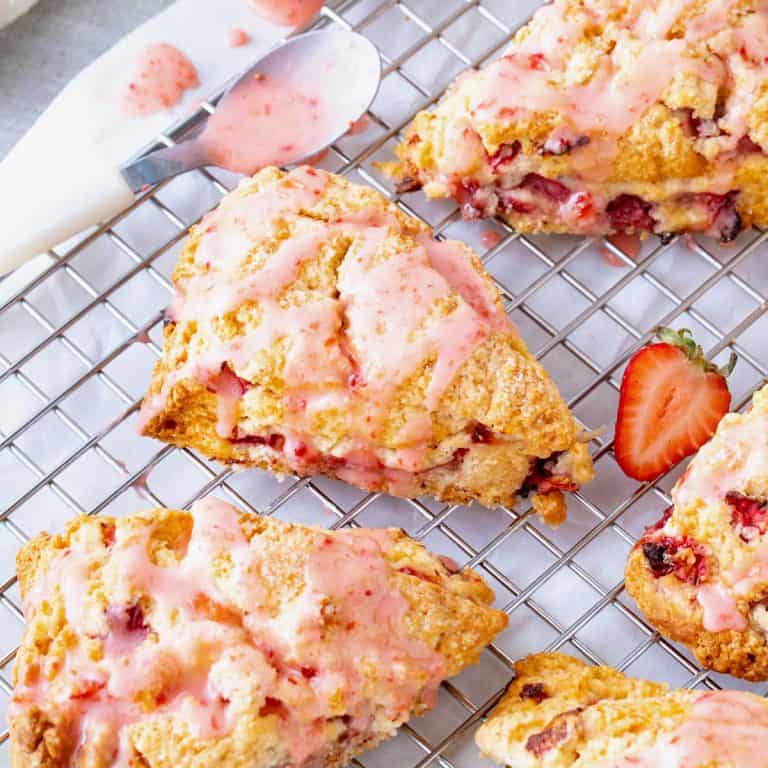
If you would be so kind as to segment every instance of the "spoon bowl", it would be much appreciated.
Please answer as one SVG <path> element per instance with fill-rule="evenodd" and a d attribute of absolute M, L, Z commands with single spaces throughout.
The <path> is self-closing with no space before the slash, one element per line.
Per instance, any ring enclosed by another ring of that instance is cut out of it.
<path fill-rule="evenodd" d="M 294 164 L 317 154 L 342 137 L 370 106 L 378 91 L 381 75 L 381 60 L 376 47 L 366 38 L 356 33 L 334 28 L 308 32 L 290 39 L 270 52 L 240 75 L 218 102 L 217 109 L 192 137 L 173 146 L 149 154 L 121 169 L 122 175 L 135 192 L 189 170 L 203 166 L 216 166 L 250 174 L 261 166 Z"/>

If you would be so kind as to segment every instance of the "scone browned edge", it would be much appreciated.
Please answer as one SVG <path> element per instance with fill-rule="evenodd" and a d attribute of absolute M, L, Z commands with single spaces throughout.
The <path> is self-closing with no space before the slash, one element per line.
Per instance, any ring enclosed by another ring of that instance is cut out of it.
<path fill-rule="evenodd" d="M 669 694 L 665 685 L 628 677 L 609 667 L 595 667 L 562 653 L 542 653 L 529 656 L 515 664 L 515 677 L 502 699 L 476 734 L 476 743 L 484 754 L 498 762 L 519 768 L 538 768 L 542 766 L 587 768 L 607 759 L 617 760 L 623 756 L 623 749 L 641 743 L 652 743 L 659 733 L 668 730 L 681 720 L 694 693 L 687 691 Z"/>
<path fill-rule="evenodd" d="M 472 570 L 455 570 L 451 561 L 433 555 L 401 531 L 390 531 L 394 544 L 386 554 L 392 582 L 409 604 L 404 630 L 445 658 L 445 676 L 453 675 L 477 660 L 482 650 L 507 624 L 506 615 L 489 607 L 494 593 Z M 81 597 L 84 604 L 107 609 L 110 587 L 102 580 L 102 570 L 108 562 L 116 534 L 132 535 L 152 529 L 147 547 L 158 562 L 172 562 L 180 542 L 189 537 L 194 513 L 178 510 L 156 509 L 125 518 L 82 517 L 72 521 L 63 535 L 40 534 L 20 550 L 17 558 L 18 578 L 25 603 L 33 591 L 40 590 L 50 566 L 76 542 L 87 542 L 93 553 L 88 592 Z M 132 739 L 143 746 L 136 758 L 145 768 L 206 768 L 216 762 L 227 768 L 276 768 L 284 764 L 272 717 L 253 711 L 228 734 L 212 740 L 195 739 L 169 717 L 152 718 L 133 727 Z M 28 622 L 14 668 L 15 688 L 35 680 L 44 670 L 53 684 L 69 651 L 87 642 L 99 658 L 98 638 L 82 638 L 67 620 L 61 590 L 55 588 L 47 594 L 34 596 L 40 602 L 26 617 Z M 11 765 L 15 768 L 63 768 L 74 752 L 72 712 L 47 699 L 31 707 L 17 708 L 9 718 Z M 270 548 L 270 600 L 288 599 L 302 578 L 296 567 L 314 548 L 324 531 L 245 513 L 240 519 L 240 529 L 249 543 L 258 540 Z M 329 768 L 347 764 L 351 758 L 392 735 L 399 723 L 389 723 L 379 715 L 376 729 L 333 744 L 321 762 Z M 237 606 L 227 606 L 221 620 L 239 625 L 244 617 Z M 153 620 L 151 594 L 141 598 L 149 625 Z M 421 714 L 425 704 L 416 702 L 411 713 Z M 104 768 L 111 763 L 95 761 L 88 768 Z"/>
<path fill-rule="evenodd" d="M 683 4 L 668 0 L 557 0 L 545 4 L 517 34 L 503 56 L 483 69 L 462 74 L 435 108 L 418 113 L 395 151 L 399 161 L 381 164 L 386 172 L 398 180 L 401 194 L 423 188 L 428 197 L 455 197 L 467 219 L 499 216 L 520 232 L 607 234 L 615 232 L 656 233 L 666 239 L 676 232 L 702 231 L 729 243 L 746 227 L 768 225 L 768 198 L 763 180 L 768 170 L 768 91 L 758 37 L 751 30 L 765 23 L 766 8 L 747 0 L 724 4 L 703 1 Z M 627 100 L 604 105 L 635 117 L 608 132 L 602 119 L 580 121 L 577 113 L 604 92 L 615 91 Z M 686 58 L 655 73 L 641 59 L 649 50 L 665 44 L 682 46 Z M 524 61 L 531 74 L 533 96 L 548 95 L 549 107 L 525 101 L 525 91 L 515 83 Z M 614 69 L 598 94 L 581 93 L 607 61 Z M 520 102 L 505 103 L 504 89 L 522 94 Z M 717 60 L 707 73 L 696 65 Z"/>
<path fill-rule="evenodd" d="M 648 528 L 630 553 L 625 574 L 626 588 L 652 625 L 664 635 L 688 646 L 703 666 L 752 681 L 768 680 L 768 577 L 759 564 L 764 555 L 768 525 L 768 386 L 755 393 L 750 410 L 744 413 L 730 413 L 722 419 L 713 438 L 699 450 L 672 491 L 673 504 L 656 524 Z M 710 606 L 710 624 L 704 607 Z"/>
<path fill-rule="evenodd" d="M 432 415 L 433 431 L 428 448 L 429 468 L 415 472 L 406 483 L 394 481 L 385 470 L 359 472 L 351 479 L 345 461 L 322 450 L 311 460 L 287 461 L 279 405 L 285 383 L 281 380 L 279 351 L 268 361 L 258 381 L 246 379 L 244 370 L 236 373 L 247 394 L 240 402 L 239 421 L 264 425 L 259 435 L 230 440 L 217 433 L 217 396 L 204 384 L 185 376 L 174 383 L 160 408 L 142 424 L 143 434 L 177 445 L 197 449 L 207 456 L 226 463 L 264 469 L 280 475 L 324 474 L 346 480 L 367 489 L 406 496 L 430 495 L 450 503 L 467 503 L 476 500 L 487 506 L 514 505 L 520 491 L 530 495 L 535 510 L 551 524 L 561 523 L 565 515 L 564 490 L 574 490 L 592 478 L 592 462 L 579 428 L 546 371 L 530 354 L 519 336 L 512 330 L 495 332 L 474 350 L 455 376 Z M 372 189 L 358 186 L 328 173 L 324 194 L 298 216 L 326 222 L 372 210 L 383 212 L 398 224 L 389 230 L 383 253 L 416 247 L 417 239 L 429 233 L 425 225 L 407 216 Z M 143 407 L 163 393 L 169 379 L 186 361 L 200 338 L 192 322 L 170 322 L 165 330 L 163 355 L 156 365 Z M 254 193 L 278 194 L 286 185 L 297 185 L 294 176 L 267 168 L 243 184 L 221 204 L 221 212 Z M 414 404 L 421 401 L 429 374 L 428 359 L 401 387 L 386 416 L 391 424 L 399 424 Z M 206 230 L 205 223 L 193 228 L 173 275 L 177 290 L 190 275 L 196 274 L 195 255 Z M 334 287 L 345 244 L 341 241 L 333 246 L 342 249 L 307 266 L 314 282 Z M 457 243 L 493 301 L 494 311 L 504 313 L 498 291 L 471 250 Z M 345 435 L 324 417 L 323 427 L 328 450 Z M 292 301 L 303 302 L 310 292 L 302 290 L 301 274 L 291 289 Z M 229 316 L 215 320 L 227 338 L 238 331 Z M 382 450 L 390 450 L 395 444 L 393 434 L 383 436 Z M 255 321 L 238 317 L 247 333 L 256 327 Z M 348 352 L 348 345 L 343 337 L 339 341 Z"/>

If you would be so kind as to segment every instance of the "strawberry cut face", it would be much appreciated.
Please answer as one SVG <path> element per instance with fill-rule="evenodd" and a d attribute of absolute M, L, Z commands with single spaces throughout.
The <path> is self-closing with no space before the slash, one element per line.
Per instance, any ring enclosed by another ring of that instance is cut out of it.
<path fill-rule="evenodd" d="M 689 536 L 676 537 L 672 536 L 662 536 L 645 541 L 642 545 L 642 550 L 649 567 L 656 579 L 673 573 L 680 581 L 696 586 L 706 580 L 709 571 L 707 554 L 704 547 Z"/>
<path fill-rule="evenodd" d="M 750 542 L 763 535 L 768 531 L 768 505 L 766 501 L 753 498 L 735 491 L 730 491 L 725 495 L 725 500 L 731 511 L 731 517 L 730 522 L 743 541 Z"/>

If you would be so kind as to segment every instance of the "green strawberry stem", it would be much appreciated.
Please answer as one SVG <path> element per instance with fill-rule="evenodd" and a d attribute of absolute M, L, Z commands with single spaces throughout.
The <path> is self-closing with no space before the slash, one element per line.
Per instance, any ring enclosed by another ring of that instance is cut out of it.
<path fill-rule="evenodd" d="M 705 358 L 703 348 L 696 343 L 690 330 L 686 328 L 675 330 L 670 328 L 659 326 L 654 332 L 662 342 L 672 345 L 681 350 L 694 365 L 701 367 L 704 372 L 720 374 L 725 379 L 731 374 L 737 362 L 737 355 L 732 351 L 728 361 L 725 365 L 719 367 Z"/>

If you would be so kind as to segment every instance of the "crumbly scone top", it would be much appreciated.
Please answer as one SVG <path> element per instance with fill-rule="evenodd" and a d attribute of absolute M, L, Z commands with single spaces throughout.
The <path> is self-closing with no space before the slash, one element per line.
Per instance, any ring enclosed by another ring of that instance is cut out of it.
<path fill-rule="evenodd" d="M 196 503 L 190 513 L 170 510 L 122 520 L 90 518 L 72 525 L 67 536 L 37 540 L 22 551 L 19 565 L 28 629 L 15 669 L 16 687 L 9 711 L 13 748 L 31 765 L 123 765 L 143 754 L 150 765 L 166 765 L 173 748 L 191 765 L 218 739 L 232 755 L 232 765 L 240 765 L 250 751 L 265 752 L 260 765 L 300 765 L 328 754 L 338 739 L 380 738 L 415 712 L 431 707 L 440 681 L 477 657 L 482 645 L 506 624 L 503 615 L 485 608 L 493 594 L 473 573 L 454 571 L 396 530 L 354 530 L 329 532 L 243 515 L 225 503 L 210 499 Z M 442 639 L 448 617 L 465 629 L 456 641 Z M 32 762 L 41 750 L 57 760 Z M 412 601 L 420 599 L 424 605 L 414 612 Z"/>
<path fill-rule="evenodd" d="M 558 165 L 585 179 L 607 182 L 613 171 L 623 178 L 650 171 L 632 153 L 633 144 L 640 148 L 640 131 L 657 130 L 665 115 L 653 113 L 656 104 L 672 111 L 687 111 L 698 136 L 691 156 L 676 152 L 686 138 L 676 122 L 666 127 L 671 162 L 677 165 L 663 170 L 668 179 L 701 174 L 704 160 L 720 159 L 720 192 L 731 190 L 735 167 L 728 159 L 746 140 L 768 151 L 765 102 L 768 94 L 764 52 L 768 43 L 768 7 L 760 0 L 555 0 L 537 11 L 530 23 L 520 30 L 504 55 L 484 69 L 461 77 L 437 112 L 465 116 L 450 121 L 454 142 L 445 137 L 434 150 L 456 148 L 440 159 L 440 169 L 461 176 L 477 176 L 484 156 L 490 156 L 489 172 L 513 160 L 513 147 L 537 158 L 536 170 L 541 170 L 541 159 L 548 160 L 548 176 L 557 176 Z"/>
<path fill-rule="evenodd" d="M 516 664 L 516 679 L 477 736 L 478 746 L 491 757 L 519 768 L 716 768 L 764 768 L 768 763 L 768 704 L 756 695 L 734 691 L 703 692 L 686 690 L 666 692 L 666 686 L 628 677 L 608 667 L 592 667 L 563 654 L 547 653 L 530 656 Z"/>
<path fill-rule="evenodd" d="M 694 605 L 700 610 L 702 626 L 709 632 L 745 631 L 751 628 L 768 638 L 768 608 L 764 605 L 768 595 L 768 386 L 754 395 L 751 409 L 743 414 L 736 413 L 725 416 L 711 441 L 702 447 L 672 491 L 673 507 L 640 541 L 635 557 L 642 556 L 661 590 L 668 581 L 680 591 L 690 590 Z"/>
<path fill-rule="evenodd" d="M 274 449 L 293 468 L 306 474 L 323 457 L 338 477 L 367 488 L 373 475 L 384 473 L 391 490 L 413 496 L 413 474 L 453 464 L 474 445 L 497 439 L 518 457 L 525 477 L 529 459 L 545 459 L 574 447 L 578 428 L 555 387 L 528 351 L 505 314 L 498 292 L 472 251 L 460 242 L 435 240 L 426 226 L 402 213 L 379 194 L 321 170 L 304 167 L 287 173 L 268 168 L 246 181 L 194 230 L 174 272 L 175 291 L 164 353 L 142 408 L 141 425 L 149 435 L 161 431 L 177 386 L 182 389 L 191 383 L 217 397 L 218 420 L 207 436 L 215 455 L 226 456 L 233 445 L 248 450 Z M 571 456 L 585 465 L 573 474 L 589 479 L 588 459 L 578 450 Z M 195 413 L 200 430 L 205 417 Z"/>

